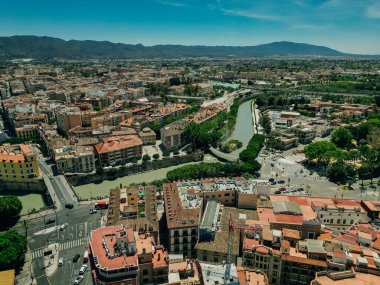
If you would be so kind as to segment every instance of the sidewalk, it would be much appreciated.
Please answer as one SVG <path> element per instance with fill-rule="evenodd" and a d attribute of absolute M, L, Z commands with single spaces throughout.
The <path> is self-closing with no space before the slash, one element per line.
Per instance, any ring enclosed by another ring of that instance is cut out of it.
<path fill-rule="evenodd" d="M 52 251 L 52 254 L 49 255 L 44 257 L 44 264 L 45 268 L 46 276 L 49 277 L 54 274 L 58 267 L 58 248 L 59 244 L 57 243 L 52 243 L 54 244 L 50 244 L 47 249 Z"/>

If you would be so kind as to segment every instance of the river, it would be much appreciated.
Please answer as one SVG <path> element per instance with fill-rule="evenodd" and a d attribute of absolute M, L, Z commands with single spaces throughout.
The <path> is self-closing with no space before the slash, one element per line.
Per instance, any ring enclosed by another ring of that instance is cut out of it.
<path fill-rule="evenodd" d="M 88 199 L 92 197 L 97 197 L 99 196 L 104 197 L 108 195 L 110 189 L 120 185 L 128 185 L 134 183 L 142 183 L 144 182 L 148 183 L 154 180 L 166 178 L 166 173 L 171 170 L 172 170 L 180 166 L 170 166 L 172 167 L 163 168 L 148 172 L 127 176 L 111 181 L 104 181 L 99 184 L 88 184 L 74 187 L 74 190 L 81 199 Z M 242 142 L 243 146 L 239 149 L 231 153 L 237 155 L 246 148 L 247 144 L 254 134 L 253 130 L 251 106 L 252 99 L 240 105 L 234 130 L 228 140 L 236 139 Z M 205 155 L 204 162 L 215 162 L 219 160 L 209 155 Z"/>
<path fill-rule="evenodd" d="M 148 183 L 158 179 L 162 179 L 166 178 L 166 173 L 169 171 L 181 166 L 191 164 L 195 163 L 186 163 L 178 166 L 173 166 L 159 169 L 152 171 L 123 177 L 110 181 L 106 180 L 99 184 L 94 184 L 94 183 L 73 187 L 76 194 L 83 199 L 87 199 L 99 196 L 104 197 L 109 195 L 110 189 L 120 185 L 121 184 L 125 186 L 134 183 L 141 183 L 145 182 Z M 217 162 L 217 159 L 211 156 L 206 154 L 203 162 Z M 199 163 L 201 162 L 194 162 Z"/>
<path fill-rule="evenodd" d="M 231 152 L 230 154 L 235 155 L 239 155 L 239 153 L 247 147 L 248 143 L 254 134 L 252 120 L 252 114 L 251 107 L 252 99 L 241 104 L 239 108 L 237 117 L 235 127 L 231 135 L 227 140 L 238 140 L 242 142 L 242 147 Z"/>

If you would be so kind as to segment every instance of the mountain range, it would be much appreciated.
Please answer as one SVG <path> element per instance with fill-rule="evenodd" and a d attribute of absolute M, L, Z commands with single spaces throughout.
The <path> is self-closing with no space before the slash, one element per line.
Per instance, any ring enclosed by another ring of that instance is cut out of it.
<path fill-rule="evenodd" d="M 67 41 L 58 38 L 33 36 L 11 36 L 9 37 L 0 37 L 0 59 L 28 58 L 43 59 L 61 58 L 66 59 L 95 58 L 169 58 L 192 57 L 236 57 L 240 58 L 259 57 L 288 56 L 321 56 L 325 57 L 334 56 L 347 56 L 349 55 L 327 47 L 307 44 L 282 41 L 252 46 L 211 46 L 197 45 L 193 46 L 181 45 L 163 45 L 145 46 L 141 44 L 132 44 L 114 43 L 106 41 L 80 40 L 71 40 Z"/>

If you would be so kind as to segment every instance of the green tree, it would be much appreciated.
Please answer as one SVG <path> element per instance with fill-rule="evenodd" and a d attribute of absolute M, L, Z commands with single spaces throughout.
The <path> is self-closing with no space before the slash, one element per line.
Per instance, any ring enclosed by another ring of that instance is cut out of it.
<path fill-rule="evenodd" d="M 14 196 L 2 196 L 4 197 L 0 197 L 0 213 L 1 221 L 0 223 L 7 222 L 11 219 L 13 219 L 16 217 L 18 217 L 22 209 L 22 204 L 18 197 Z"/>
<path fill-rule="evenodd" d="M 353 179 L 355 175 L 355 170 L 353 167 L 342 160 L 338 160 L 338 161 L 332 164 L 327 170 L 328 177 L 329 177 L 331 181 L 344 183 L 349 180 L 353 180 Z"/>
<path fill-rule="evenodd" d="M 144 154 L 146 155 L 143 155 L 142 160 L 143 162 L 147 162 L 147 161 L 151 160 L 151 158 L 148 154 Z"/>
<path fill-rule="evenodd" d="M 304 153 L 307 159 L 308 159 L 310 163 L 312 160 L 316 160 L 317 164 L 320 165 L 324 164 L 323 165 L 327 166 L 330 162 L 332 158 L 337 158 L 341 155 L 341 151 L 338 149 L 334 143 L 327 141 L 318 141 L 312 143 L 308 145 L 304 148 Z"/>
<path fill-rule="evenodd" d="M 0 270 L 15 269 L 23 264 L 25 253 L 27 249 L 27 242 L 26 237 L 17 233 L 16 231 L 12 230 L 0 235 Z M 3 220 L 3 215 L 2 218 Z"/>
<path fill-rule="evenodd" d="M 271 120 L 267 113 L 263 113 L 259 120 L 259 124 L 263 127 L 265 134 L 269 135 L 271 131 L 272 127 L 272 125 Z"/>
<path fill-rule="evenodd" d="M 333 132 L 331 141 L 337 146 L 344 149 L 347 149 L 351 147 L 352 143 L 353 136 L 349 130 L 343 127 L 340 127 Z"/>
<path fill-rule="evenodd" d="M 367 166 L 370 172 L 371 185 L 373 185 L 374 171 L 378 168 L 379 164 L 379 155 L 377 151 L 372 148 L 368 145 L 365 145 L 360 148 L 360 152 L 362 156 L 363 160 L 363 161 Z"/>
<path fill-rule="evenodd" d="M 158 157 L 160 157 L 158 153 L 154 153 L 156 154 L 153 154 L 153 159 L 156 160 L 160 158 Z"/>

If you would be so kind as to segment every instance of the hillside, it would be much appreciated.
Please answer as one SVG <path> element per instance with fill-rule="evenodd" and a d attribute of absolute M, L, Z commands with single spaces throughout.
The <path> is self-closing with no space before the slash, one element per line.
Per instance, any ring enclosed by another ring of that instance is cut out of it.
<path fill-rule="evenodd" d="M 49 37 L 25 36 L 12 36 L 10 37 L 0 37 L 0 58 L 6 59 L 13 58 L 65 58 L 69 59 L 74 58 L 168 58 L 191 57 L 254 57 L 277 56 L 344 56 L 345 54 L 326 47 L 306 44 L 302 43 L 284 42 L 277 42 L 253 46 L 195 46 L 173 45 L 166 45 L 144 46 L 140 44 L 135 45 L 129 44 L 113 43 L 106 41 L 100 41 L 84 40 L 86 41 L 72 40 L 66 41 L 61 39 Z"/>

